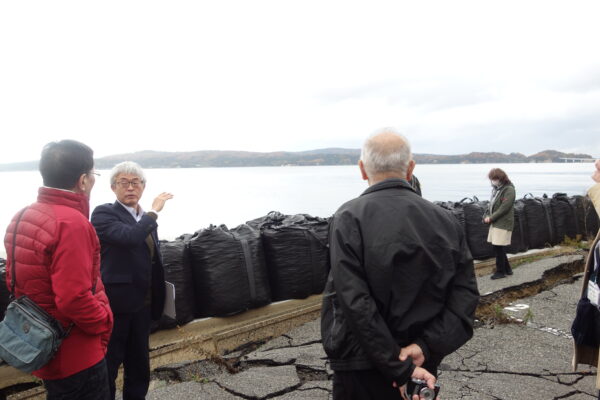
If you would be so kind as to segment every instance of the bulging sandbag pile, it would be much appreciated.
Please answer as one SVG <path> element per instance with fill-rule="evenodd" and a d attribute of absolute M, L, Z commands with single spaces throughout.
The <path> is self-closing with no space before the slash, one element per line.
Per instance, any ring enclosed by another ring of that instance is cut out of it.
<path fill-rule="evenodd" d="M 544 202 L 542 198 L 534 198 L 532 195 L 528 194 L 521 200 L 524 206 L 524 213 L 526 224 L 528 229 L 527 236 L 527 240 L 530 249 L 538 249 L 550 246 L 553 244 L 553 232 L 551 210 L 548 204 Z"/>
<path fill-rule="evenodd" d="M 229 231 L 226 226 L 214 226 L 198 231 L 189 241 L 189 246 L 192 258 L 192 266 L 194 289 L 196 296 L 196 317 L 228 316 L 268 304 L 272 301 L 260 232 L 247 225 L 241 225 Z"/>
<path fill-rule="evenodd" d="M 322 293 L 330 266 L 328 240 L 329 220 L 304 214 L 286 215 L 279 212 L 272 212 L 229 231 L 225 226 L 211 226 L 192 235 L 183 236 L 172 242 L 161 242 L 166 278 L 176 286 L 176 320 L 162 319 L 160 328 L 169 328 L 187 323 L 194 318 L 231 315 L 266 305 L 273 301 L 305 298 L 311 295 Z M 588 239 L 593 238 L 598 230 L 598 217 L 589 197 L 569 196 L 559 193 L 550 197 L 537 198 L 529 194 L 515 202 L 515 223 L 508 252 L 513 254 L 561 243 L 567 237 L 575 239 L 579 234 Z M 494 258 L 493 247 L 487 241 L 489 226 L 482 221 L 490 203 L 473 197 L 457 202 L 436 202 L 435 204 L 447 210 L 457 219 L 463 228 L 471 253 L 475 259 Z M 5 285 L 0 285 L 0 308 L 4 297 L 8 304 L 8 292 L 2 298 Z M 4 272 L 0 263 L 0 280 Z"/>
<path fill-rule="evenodd" d="M 183 325 L 191 321 L 195 318 L 195 302 L 194 284 L 192 270 L 190 250 L 188 245 L 191 235 L 184 235 L 174 241 L 161 241 L 160 246 L 165 274 L 165 280 L 171 283 L 175 286 L 175 304 L 176 318 L 174 319 L 163 315 L 160 322 L 160 328 L 173 328 L 178 325 Z"/>
<path fill-rule="evenodd" d="M 460 203 L 464 211 L 465 225 L 465 231 L 468 245 L 474 259 L 482 259 L 489 258 L 494 256 L 494 251 L 492 245 L 487 241 L 489 229 L 489 225 L 483 222 L 484 216 L 489 206 L 489 201 L 480 201 L 475 197 L 472 199 L 464 199 Z"/>
<path fill-rule="evenodd" d="M 528 194 L 521 199 L 515 201 L 515 219 L 511 242 L 507 251 L 513 254 L 524 252 L 530 249 L 539 249 L 562 243 L 568 238 L 577 240 L 578 236 L 584 239 L 591 239 L 597 234 L 599 223 L 598 217 L 589 197 L 577 196 L 570 197 L 562 193 L 556 193 L 550 198 L 546 195 L 538 197 Z M 472 198 L 465 198 L 459 202 L 435 202 L 436 205 L 449 211 L 462 225 L 471 252 L 474 259 L 485 259 L 494 257 L 493 247 L 487 241 L 489 226 L 483 222 L 483 218 L 489 206 L 489 201 L 479 201 L 476 196 Z"/>
<path fill-rule="evenodd" d="M 5 311 L 10 301 L 9 295 L 10 296 L 6 283 L 6 260 L 1 258 L 0 259 L 0 321 L 4 318 Z"/>
<path fill-rule="evenodd" d="M 252 226 L 259 228 L 262 236 L 273 301 L 293 299 L 302 299 L 314 294 L 319 294 L 323 291 L 329 269 L 328 229 L 328 220 L 303 214 L 285 216 L 277 212 L 271 212 L 267 216 L 248 222 Z"/>

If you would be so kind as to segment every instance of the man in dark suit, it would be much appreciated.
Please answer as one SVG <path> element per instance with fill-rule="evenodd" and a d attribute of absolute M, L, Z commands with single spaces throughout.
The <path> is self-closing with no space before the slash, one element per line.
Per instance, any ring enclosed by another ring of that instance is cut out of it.
<path fill-rule="evenodd" d="M 115 381 L 121 364 L 124 368 L 123 400 L 144 399 L 148 389 L 150 377 L 149 354 L 149 339 L 151 320 L 158 320 L 162 315 L 165 299 L 164 273 L 157 234 L 157 223 L 158 213 L 163 209 L 165 202 L 174 196 L 169 193 L 163 192 L 154 199 L 151 210 L 145 213 L 139 203 L 145 188 L 146 182 L 143 171 L 137 163 L 127 161 L 116 165 L 111 172 L 111 188 L 117 197 L 115 203 L 97 206 L 92 215 L 91 221 L 97 232 L 101 246 L 101 273 L 115 321 L 106 356 L 112 399 L 114 400 L 116 389 Z"/>

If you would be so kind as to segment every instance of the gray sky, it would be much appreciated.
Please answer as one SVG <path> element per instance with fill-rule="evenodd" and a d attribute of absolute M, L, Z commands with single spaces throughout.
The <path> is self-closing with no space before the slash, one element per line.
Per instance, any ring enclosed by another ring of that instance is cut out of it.
<path fill-rule="evenodd" d="M 396 126 L 412 141 L 414 153 L 458 154 L 479 151 L 520 152 L 529 155 L 545 149 L 587 153 L 600 158 L 600 1 L 327 1 L 249 1 L 245 0 L 193 1 L 41 1 L 0 2 L 0 163 L 38 159 L 42 146 L 49 141 L 70 138 L 80 140 L 94 148 L 96 157 L 142 150 L 186 151 L 201 150 L 297 151 L 328 147 L 359 148 L 369 132 L 384 126 Z"/>

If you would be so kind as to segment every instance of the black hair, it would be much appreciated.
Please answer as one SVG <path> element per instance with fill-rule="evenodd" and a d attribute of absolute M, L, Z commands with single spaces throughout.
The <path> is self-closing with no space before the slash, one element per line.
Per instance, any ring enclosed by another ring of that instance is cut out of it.
<path fill-rule="evenodd" d="M 50 187 L 69 190 L 73 188 L 82 174 L 86 174 L 92 171 L 94 165 L 93 154 L 93 150 L 86 145 L 80 142 L 72 140 L 61 140 L 63 141 L 47 143 L 43 148 L 39 165 L 39 169 L 42 176 L 44 185 Z"/>

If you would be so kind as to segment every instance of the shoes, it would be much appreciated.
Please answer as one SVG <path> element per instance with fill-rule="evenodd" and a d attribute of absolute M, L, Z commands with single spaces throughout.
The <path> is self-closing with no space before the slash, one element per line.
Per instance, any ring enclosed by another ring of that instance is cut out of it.
<path fill-rule="evenodd" d="M 497 272 L 495 273 L 491 276 L 491 278 L 492 280 L 504 278 L 506 277 L 506 275 L 502 273 L 498 272 Z"/>
<path fill-rule="evenodd" d="M 506 271 L 506 275 L 513 275 L 513 272 L 511 268 L 509 266 L 507 273 Z"/>

